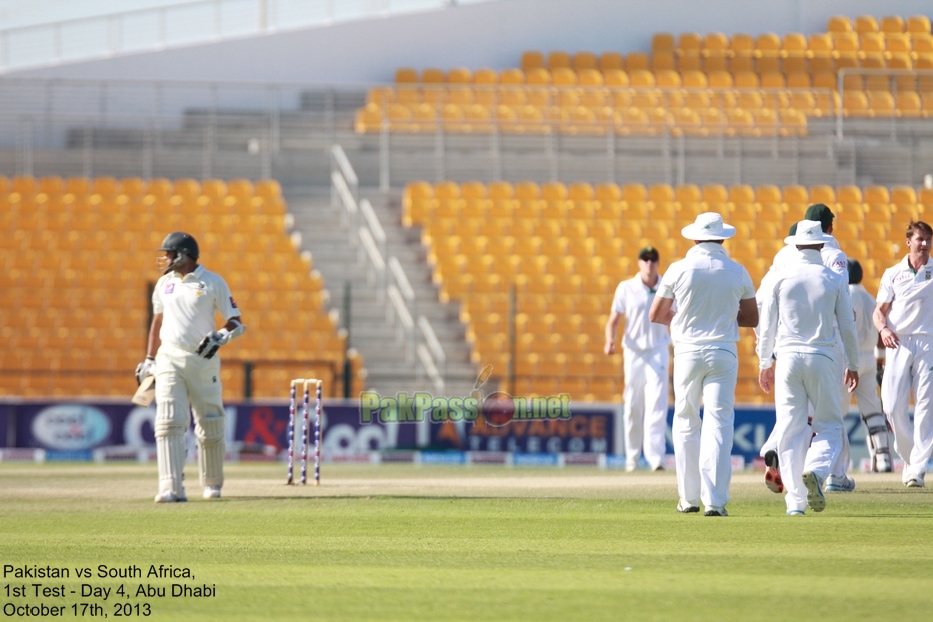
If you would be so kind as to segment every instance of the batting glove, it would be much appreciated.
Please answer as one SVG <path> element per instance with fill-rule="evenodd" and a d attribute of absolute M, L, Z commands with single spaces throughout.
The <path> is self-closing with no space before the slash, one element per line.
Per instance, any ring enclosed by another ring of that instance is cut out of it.
<path fill-rule="evenodd" d="M 231 338 L 231 333 L 227 329 L 223 328 L 218 331 L 213 331 L 204 337 L 195 352 L 205 359 L 211 359 L 216 353 L 219 348 L 229 342 Z"/>
<path fill-rule="evenodd" d="M 155 367 L 155 357 L 146 357 L 146 359 L 137 366 L 135 374 L 138 384 L 141 384 L 144 379 L 148 376 L 154 375 Z"/>

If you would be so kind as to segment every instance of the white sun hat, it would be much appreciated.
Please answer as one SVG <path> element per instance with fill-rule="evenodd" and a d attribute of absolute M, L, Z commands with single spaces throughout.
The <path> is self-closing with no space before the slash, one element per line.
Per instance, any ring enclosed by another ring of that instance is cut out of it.
<path fill-rule="evenodd" d="M 804 220 L 798 223 L 796 227 L 796 233 L 783 239 L 786 245 L 810 245 L 823 244 L 833 241 L 833 237 L 824 233 L 822 229 L 822 225 L 820 221 Z"/>
<path fill-rule="evenodd" d="M 691 240 L 724 240 L 733 237 L 736 232 L 735 227 L 723 223 L 722 216 L 714 212 L 707 212 L 698 215 L 695 222 L 683 228 L 681 232 L 684 237 Z"/>

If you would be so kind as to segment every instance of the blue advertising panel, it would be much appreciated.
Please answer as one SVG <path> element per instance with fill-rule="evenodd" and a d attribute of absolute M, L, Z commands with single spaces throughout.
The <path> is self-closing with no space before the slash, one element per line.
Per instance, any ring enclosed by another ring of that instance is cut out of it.
<path fill-rule="evenodd" d="M 435 451 L 504 452 L 527 454 L 589 453 L 618 455 L 623 453 L 621 408 L 617 405 L 570 405 L 569 416 L 554 418 L 513 419 L 499 426 L 490 425 L 481 417 L 474 421 L 462 421 L 381 423 L 378 418 L 363 422 L 360 402 L 355 400 L 325 400 L 322 415 L 323 422 L 322 449 L 325 454 L 358 454 L 382 450 L 428 448 Z M 155 407 L 142 408 L 120 401 L 6 401 L 0 403 L 0 447 L 12 447 L 44 449 L 60 459 L 85 459 L 93 449 L 106 446 L 151 447 L 154 443 Z M 282 450 L 287 446 L 288 406 L 281 401 L 230 402 L 227 406 L 227 440 Z M 775 424 L 774 407 L 741 407 L 736 410 L 733 455 L 742 456 L 748 464 L 755 459 Z M 857 413 L 851 413 L 845 418 L 855 462 L 864 454 L 864 428 Z M 668 416 L 667 453 L 672 454 L 671 425 L 674 416 L 671 410 Z M 297 419 L 300 425 L 302 414 L 300 406 Z M 313 424 L 313 407 L 309 417 Z"/>

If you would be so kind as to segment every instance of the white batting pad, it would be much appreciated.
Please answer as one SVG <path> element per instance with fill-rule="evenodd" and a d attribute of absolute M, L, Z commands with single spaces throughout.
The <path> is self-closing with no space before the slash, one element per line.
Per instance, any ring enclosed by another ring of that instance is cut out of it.
<path fill-rule="evenodd" d="M 200 482 L 202 486 L 223 486 L 223 463 L 225 451 L 225 420 L 222 415 L 218 417 L 204 417 L 196 422 L 196 435 L 199 445 L 198 458 L 200 473 Z"/>

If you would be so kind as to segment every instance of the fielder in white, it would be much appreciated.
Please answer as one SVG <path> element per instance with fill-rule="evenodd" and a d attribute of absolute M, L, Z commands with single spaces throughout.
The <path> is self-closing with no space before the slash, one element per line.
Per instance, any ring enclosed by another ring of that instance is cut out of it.
<path fill-rule="evenodd" d="M 821 246 L 831 237 L 823 233 L 820 222 L 806 220 L 798 223 L 795 235 L 786 238 L 785 243 L 796 247 L 799 253 L 767 281 L 767 289 L 761 293 L 762 310 L 757 349 L 760 370 L 759 383 L 765 393 L 775 392 L 777 452 L 783 484 L 787 491 L 786 500 L 788 515 L 802 515 L 808 506 L 818 513 L 825 508 L 823 485 L 842 449 L 841 441 L 844 430 L 840 393 L 836 388 L 836 324 L 844 343 L 847 369 L 844 377 L 851 391 L 858 383 L 858 345 L 847 281 L 824 265 L 820 253 Z M 809 404 L 813 406 L 812 425 L 808 425 Z M 772 367 L 772 355 L 777 354 L 777 373 Z"/>
<path fill-rule="evenodd" d="M 848 266 L 847 257 L 832 234 L 834 218 L 833 212 L 824 204 L 815 204 L 808 207 L 803 220 L 820 222 L 821 228 L 827 239 L 820 251 L 821 261 L 827 267 L 848 281 Z M 855 480 L 846 474 L 850 463 L 850 451 L 847 431 L 843 427 L 841 443 L 841 449 L 825 483 L 825 492 L 849 492 L 854 490 L 856 486 Z M 769 489 L 777 493 L 784 492 L 777 463 L 777 441 L 774 428 L 771 434 L 762 447 L 760 452 L 766 463 L 765 482 Z M 776 254 L 771 269 L 765 276 L 759 289 L 759 311 L 761 307 L 761 291 L 769 287 L 770 281 L 777 272 L 786 265 L 795 261 L 799 253 L 795 245 L 787 245 Z M 840 404 L 843 418 L 847 412 L 850 399 L 845 380 L 845 355 L 844 346 L 837 331 L 836 354 L 837 376 L 839 380 Z M 796 224 L 792 227 L 788 235 L 795 235 Z"/>
<path fill-rule="evenodd" d="M 640 251 L 638 257 L 639 275 L 621 282 L 616 289 L 609 318 L 605 328 L 604 354 L 610 355 L 616 352 L 616 334 L 622 317 L 626 320 L 622 339 L 625 383 L 623 395 L 624 405 L 626 471 L 635 471 L 643 447 L 645 460 L 652 470 L 662 470 L 666 446 L 665 434 L 669 397 L 669 331 L 665 326 L 652 323 L 648 318 L 648 313 L 655 296 L 660 278 L 658 270 L 659 252 L 650 246 Z"/>
<path fill-rule="evenodd" d="M 933 229 L 926 222 L 911 222 L 905 231 L 908 254 L 901 262 L 885 271 L 881 279 L 873 319 L 886 349 L 885 368 L 881 390 L 881 397 L 885 413 L 893 429 L 895 450 L 904 462 L 903 481 L 908 487 L 923 487 L 927 463 L 933 452 L 933 327 L 933 263 L 930 259 L 930 250 L 933 239 Z M 914 420 L 912 425 L 908 412 L 911 391 L 915 397 Z"/>
<path fill-rule="evenodd" d="M 664 275 L 649 313 L 651 321 L 671 326 L 674 349 L 674 406 L 673 439 L 679 496 L 678 511 L 685 513 L 698 512 L 701 500 L 707 516 L 726 516 L 732 470 L 731 455 L 734 433 L 734 406 L 738 367 L 737 342 L 739 338 L 739 326 L 752 327 L 758 325 L 758 312 L 752 280 L 746 269 L 728 257 L 721 242 L 735 235 L 735 227 L 724 224 L 720 214 L 709 212 L 697 215 L 696 222 L 683 228 L 682 235 L 695 243 L 682 260 L 673 263 Z M 702 398 L 704 410 L 702 421 L 699 413 Z"/>
<path fill-rule="evenodd" d="M 854 394 L 866 431 L 866 442 L 871 460 L 871 470 L 875 472 L 891 472 L 893 467 L 891 456 L 888 429 L 878 391 L 878 385 L 874 380 L 878 364 L 875 352 L 879 338 L 879 334 L 873 323 L 873 314 L 875 307 L 875 298 L 861 284 L 863 273 L 861 265 L 858 261 L 850 258 L 848 262 L 849 292 L 856 319 L 856 328 L 859 345 L 859 376 L 861 380 L 855 390 Z M 848 400 L 844 407 L 848 406 Z"/>
<path fill-rule="evenodd" d="M 189 426 L 189 403 L 194 413 L 195 433 L 199 448 L 200 482 L 204 489 L 204 498 L 220 498 L 223 481 L 223 462 L 225 450 L 225 412 L 223 408 L 219 358 L 215 356 L 218 348 L 244 332 L 247 327 L 240 321 L 240 313 L 224 280 L 197 263 L 199 252 L 197 242 L 188 233 L 176 232 L 168 235 L 159 250 L 165 253 L 159 262 L 164 274 L 157 283 L 152 297 L 153 311 L 146 360 L 136 368 L 137 381 L 155 374 L 157 411 L 155 429 L 160 492 L 154 497 L 157 503 L 187 501 L 182 472 L 186 456 L 185 434 Z M 222 328 L 215 331 L 214 314 L 219 311 L 225 322 Z"/>

